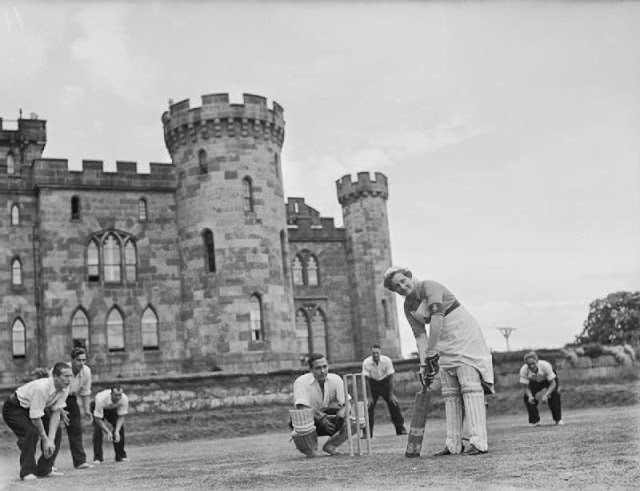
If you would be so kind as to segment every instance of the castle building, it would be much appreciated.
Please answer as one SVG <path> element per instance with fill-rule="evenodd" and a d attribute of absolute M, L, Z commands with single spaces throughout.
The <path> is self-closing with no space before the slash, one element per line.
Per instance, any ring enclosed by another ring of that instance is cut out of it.
<path fill-rule="evenodd" d="M 382 273 L 392 263 L 386 204 L 389 188 L 384 174 L 358 173 L 356 181 L 347 175 L 337 181 L 337 197 L 343 209 L 344 228 L 335 227 L 333 218 L 324 218 L 302 198 L 284 199 L 280 158 L 285 126 L 282 107 L 259 96 L 243 94 L 244 104 L 231 104 L 227 94 L 203 95 L 201 107 L 191 108 L 188 99 L 171 105 L 162 116 L 164 138 L 172 163 L 149 163 L 149 173 L 138 173 L 136 162 L 117 161 L 114 173 L 104 170 L 102 161 L 83 160 L 82 170 L 71 170 L 66 159 L 41 158 L 46 142 L 46 122 L 35 116 L 14 121 L 0 120 L 0 325 L 0 382 L 19 382 L 33 370 L 68 359 L 72 346 L 87 346 L 89 363 L 98 378 L 223 370 L 233 372 L 265 371 L 301 366 L 310 352 L 325 352 L 332 364 L 364 359 L 372 343 L 380 343 L 391 357 L 401 356 L 395 297 L 381 286 Z"/>

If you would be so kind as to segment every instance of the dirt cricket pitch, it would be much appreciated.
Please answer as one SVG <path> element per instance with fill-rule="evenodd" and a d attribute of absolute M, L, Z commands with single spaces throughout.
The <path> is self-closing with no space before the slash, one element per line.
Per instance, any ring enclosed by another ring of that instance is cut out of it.
<path fill-rule="evenodd" d="M 566 413 L 566 426 L 552 426 L 548 410 L 542 410 L 543 424 L 539 427 L 528 427 L 525 415 L 493 416 L 488 419 L 490 453 L 474 457 L 454 456 L 434 458 L 431 454 L 443 447 L 445 428 L 443 418 L 429 420 L 421 459 L 408 459 L 403 456 L 406 437 L 397 437 L 389 423 L 377 425 L 372 455 L 352 458 L 347 455 L 332 457 L 324 456 L 309 460 L 297 452 L 286 433 L 229 439 L 214 439 L 174 442 L 144 446 L 134 440 L 128 443 L 129 463 L 113 463 L 113 449 L 105 444 L 105 463 L 92 469 L 72 470 L 68 446 L 65 439 L 56 465 L 66 475 L 29 482 L 18 481 L 18 450 L 3 451 L 0 457 L 0 489 L 249 489 L 416 489 L 430 487 L 453 489 L 573 488 L 586 489 L 636 489 L 640 480 L 640 406 L 572 410 Z M 348 452 L 347 443 L 341 449 Z M 92 449 L 86 448 L 89 458 Z"/>

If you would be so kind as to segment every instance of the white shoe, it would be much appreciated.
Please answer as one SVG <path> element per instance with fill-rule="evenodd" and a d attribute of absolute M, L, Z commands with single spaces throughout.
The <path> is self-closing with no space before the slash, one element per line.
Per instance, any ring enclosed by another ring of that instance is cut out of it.
<path fill-rule="evenodd" d="M 51 470 L 53 471 L 57 471 L 58 469 L 54 466 L 53 465 Z"/>
<path fill-rule="evenodd" d="M 20 479 L 24 480 L 22 481 L 28 481 L 35 480 L 38 478 L 33 474 L 29 474 Z"/>
<path fill-rule="evenodd" d="M 46 477 L 59 477 L 64 476 L 64 473 L 56 470 L 52 470 Z"/>
<path fill-rule="evenodd" d="M 120 459 L 119 463 L 120 462 L 128 462 L 129 460 L 129 459 L 125 457 L 125 458 Z"/>
<path fill-rule="evenodd" d="M 74 468 L 78 469 L 83 469 L 92 468 L 95 466 L 85 462 L 81 464 L 78 466 Z"/>
<path fill-rule="evenodd" d="M 102 464 L 102 461 L 96 460 L 94 460 L 93 463 L 94 466 Z"/>
<path fill-rule="evenodd" d="M 566 424 L 562 421 L 564 420 L 558 420 L 556 423 L 556 425 L 560 426 Z"/>
<path fill-rule="evenodd" d="M 530 426 L 535 427 L 539 426 L 542 424 L 539 422 L 535 422 L 537 423 L 531 423 Z"/>

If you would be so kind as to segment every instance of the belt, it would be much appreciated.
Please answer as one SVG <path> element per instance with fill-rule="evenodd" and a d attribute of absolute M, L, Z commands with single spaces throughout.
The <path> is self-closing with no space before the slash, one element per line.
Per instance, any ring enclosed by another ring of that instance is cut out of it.
<path fill-rule="evenodd" d="M 448 315 L 455 310 L 461 305 L 459 301 L 457 300 L 455 300 L 453 304 L 445 311 L 444 315 L 446 316 Z"/>

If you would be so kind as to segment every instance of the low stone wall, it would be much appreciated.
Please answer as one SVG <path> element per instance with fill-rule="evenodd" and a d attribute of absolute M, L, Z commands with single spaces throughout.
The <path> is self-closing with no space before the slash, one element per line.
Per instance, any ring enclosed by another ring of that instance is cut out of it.
<path fill-rule="evenodd" d="M 271 404 L 292 405 L 292 384 L 296 377 L 307 372 L 304 368 L 263 373 L 229 374 L 221 372 L 171 376 L 106 380 L 94 380 L 93 393 L 106 389 L 115 384 L 120 384 L 130 399 L 130 412 L 167 413 L 223 407 Z M 614 379 L 639 369 L 638 365 L 631 367 L 617 363 L 614 357 L 601 357 L 579 367 L 558 363 L 557 372 L 562 386 L 601 378 Z M 410 399 L 420 389 L 417 360 L 398 360 L 394 362 L 396 370 L 395 381 L 397 397 Z M 509 362 L 494 366 L 496 389 L 518 386 L 518 373 L 521 363 Z M 330 370 L 338 375 L 361 372 L 361 363 L 333 365 Z M 0 386 L 0 397 L 4 400 L 16 387 L 15 386 Z M 432 388 L 439 394 L 440 384 L 437 377 Z"/>

